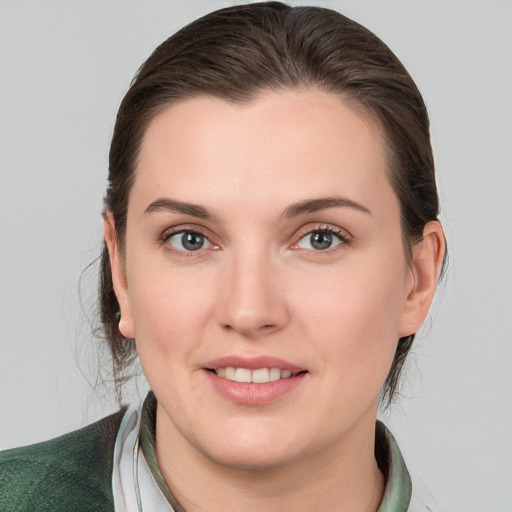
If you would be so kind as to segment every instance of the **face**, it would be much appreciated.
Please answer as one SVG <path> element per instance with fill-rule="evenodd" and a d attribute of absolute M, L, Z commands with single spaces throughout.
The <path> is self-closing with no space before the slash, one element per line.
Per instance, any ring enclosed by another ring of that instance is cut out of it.
<path fill-rule="evenodd" d="M 189 99 L 168 107 L 150 123 L 144 138 L 129 200 L 125 252 L 121 257 L 110 239 L 115 288 L 121 307 L 121 330 L 126 337 L 135 337 L 143 370 L 158 400 L 157 438 L 223 465 L 235 467 L 274 467 L 326 453 L 340 453 L 364 432 L 373 432 L 379 392 L 390 368 L 398 339 L 416 331 L 424 317 L 411 308 L 416 273 L 406 258 L 401 233 L 399 203 L 389 183 L 380 127 L 333 95 L 308 89 L 300 92 L 268 92 L 244 107 L 213 98 Z"/>

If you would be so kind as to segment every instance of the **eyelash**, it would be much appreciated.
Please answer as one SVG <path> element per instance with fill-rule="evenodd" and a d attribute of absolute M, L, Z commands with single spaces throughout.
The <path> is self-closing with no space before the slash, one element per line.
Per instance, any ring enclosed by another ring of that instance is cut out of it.
<path fill-rule="evenodd" d="M 210 250 L 216 250 L 219 246 L 211 241 L 209 235 L 197 227 L 181 226 L 164 232 L 158 241 L 162 244 L 167 244 L 166 247 L 172 253 L 182 257 L 190 257 L 197 256 L 197 253 L 203 252 L 202 247 L 196 251 L 192 251 L 180 250 L 172 247 L 168 242 L 174 236 L 182 234 L 186 234 L 197 235 L 202 237 L 211 244 Z"/>
<path fill-rule="evenodd" d="M 302 249 L 319 255 L 320 253 L 327 254 L 333 251 L 340 249 L 340 246 L 346 246 L 351 244 L 352 240 L 351 236 L 347 231 L 335 226 L 326 224 L 318 224 L 305 228 L 300 231 L 295 243 L 292 244 L 291 249 L 299 249 L 298 244 L 308 236 L 317 233 L 327 234 L 336 236 L 340 241 L 340 243 L 323 250 L 307 249 Z"/>
<path fill-rule="evenodd" d="M 325 233 L 336 236 L 340 241 L 340 243 L 326 249 L 303 249 L 301 250 L 312 252 L 317 254 L 322 253 L 326 254 L 339 249 L 340 246 L 346 246 L 351 244 L 352 240 L 350 235 L 344 230 L 335 226 L 324 224 L 319 224 L 301 229 L 295 239 L 296 241 L 288 247 L 293 250 L 299 250 L 298 244 L 307 237 L 315 233 Z M 175 249 L 168 242 L 174 236 L 182 234 L 187 234 L 198 235 L 202 237 L 211 244 L 210 250 L 217 250 L 220 246 L 212 242 L 209 235 L 202 230 L 195 226 L 181 226 L 164 232 L 159 239 L 160 243 L 167 244 L 167 249 L 175 254 L 184 257 L 188 257 L 197 256 L 196 252 L 201 253 L 204 249 L 201 248 L 196 251 L 190 251 Z"/>

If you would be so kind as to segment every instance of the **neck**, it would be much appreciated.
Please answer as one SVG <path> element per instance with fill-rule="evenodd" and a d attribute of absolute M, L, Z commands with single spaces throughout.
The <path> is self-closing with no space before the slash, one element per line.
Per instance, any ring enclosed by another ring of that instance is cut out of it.
<path fill-rule="evenodd" d="M 156 450 L 159 467 L 168 486 L 177 500 L 187 512 L 243 510 L 249 512 L 291 510 L 299 511 L 314 510 L 330 510 L 340 512 L 377 512 L 384 491 L 384 478 L 377 465 L 374 454 L 375 422 L 365 425 L 357 425 L 344 438 L 314 453 L 306 455 L 276 467 L 249 469 L 233 467 L 216 462 L 191 446 L 169 422 L 164 412 L 157 414 L 156 437 Z"/>

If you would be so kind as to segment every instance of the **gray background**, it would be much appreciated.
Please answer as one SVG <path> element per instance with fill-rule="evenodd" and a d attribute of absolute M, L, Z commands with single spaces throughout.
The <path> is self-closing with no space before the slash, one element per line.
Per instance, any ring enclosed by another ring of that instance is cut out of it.
<path fill-rule="evenodd" d="M 154 1 L 47 1 L 0 0 L 1 73 L 0 174 L 0 399 L 1 403 L 0 446 L 4 448 L 45 439 L 79 427 L 117 408 L 111 389 L 95 386 L 100 344 L 91 337 L 89 322 L 79 303 L 78 281 L 82 270 L 100 253 L 102 198 L 105 185 L 108 147 L 117 107 L 134 72 L 154 47 L 177 28 L 208 10 L 235 3 L 221 0 Z M 440 285 L 436 302 L 410 361 L 403 400 L 383 416 L 398 439 L 412 473 L 422 478 L 446 511 L 512 511 L 512 337 L 511 333 L 512 277 L 512 5 L 511 1 L 321 0 L 316 4 L 335 8 L 369 27 L 386 41 L 410 70 L 429 104 L 442 205 L 442 218 L 449 243 L 450 265 L 445 282 Z M 84 274 L 81 287 L 85 311 L 91 315 L 95 286 L 95 268 Z"/>

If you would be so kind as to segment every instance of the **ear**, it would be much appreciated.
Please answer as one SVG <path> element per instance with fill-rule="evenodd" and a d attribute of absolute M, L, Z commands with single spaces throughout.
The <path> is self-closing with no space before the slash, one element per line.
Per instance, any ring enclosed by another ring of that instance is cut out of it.
<path fill-rule="evenodd" d="M 411 275 L 411 285 L 403 307 L 399 330 L 399 337 L 408 336 L 418 331 L 425 320 L 434 297 L 435 291 L 442 267 L 445 251 L 445 240 L 443 230 L 440 223 L 432 220 L 425 225 L 422 240 L 412 247 L 412 259 L 410 263 Z"/>
<path fill-rule="evenodd" d="M 115 228 L 115 223 L 111 212 L 105 212 L 104 216 L 104 237 L 108 248 L 111 270 L 113 286 L 120 308 L 120 312 L 119 329 L 122 335 L 127 338 L 135 338 L 134 324 L 130 306 L 125 267 L 123 259 L 119 249 Z"/>

